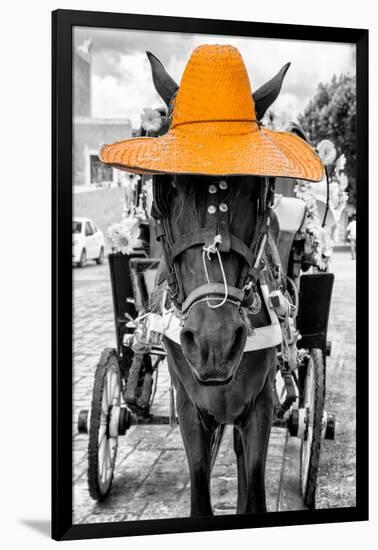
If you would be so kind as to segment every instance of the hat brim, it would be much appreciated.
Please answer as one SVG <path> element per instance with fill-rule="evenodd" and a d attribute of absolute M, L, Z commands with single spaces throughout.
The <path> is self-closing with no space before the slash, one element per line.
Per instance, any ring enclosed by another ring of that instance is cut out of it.
<path fill-rule="evenodd" d="M 194 135 L 181 127 L 170 129 L 164 136 L 134 138 L 103 146 L 99 153 L 100 161 L 133 173 L 144 174 L 191 174 L 220 176 L 247 175 L 292 178 L 319 182 L 324 176 L 324 167 L 319 157 L 310 145 L 302 139 L 291 133 L 274 131 L 264 128 L 257 131 L 238 134 L 212 134 Z"/>

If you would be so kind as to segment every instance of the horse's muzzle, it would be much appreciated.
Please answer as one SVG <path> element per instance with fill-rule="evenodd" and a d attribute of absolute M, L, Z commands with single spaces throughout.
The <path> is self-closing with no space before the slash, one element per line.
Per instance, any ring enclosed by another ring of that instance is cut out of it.
<path fill-rule="evenodd" d="M 231 383 L 242 358 L 247 336 L 247 328 L 237 309 L 231 305 L 226 305 L 218 310 L 204 309 L 199 304 L 190 314 L 181 332 L 180 338 L 183 352 L 197 382 L 203 385 L 225 385 Z"/>

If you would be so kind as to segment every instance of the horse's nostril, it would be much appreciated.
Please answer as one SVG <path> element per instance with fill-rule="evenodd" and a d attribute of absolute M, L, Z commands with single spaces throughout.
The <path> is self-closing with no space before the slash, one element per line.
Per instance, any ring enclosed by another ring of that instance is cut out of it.
<path fill-rule="evenodd" d="M 192 331 L 188 329 L 183 329 L 181 335 L 181 340 L 185 342 L 187 345 L 191 345 L 194 344 L 194 335 Z"/>
<path fill-rule="evenodd" d="M 195 337 L 193 332 L 189 329 L 183 329 L 181 335 L 181 342 L 182 346 L 186 348 L 186 349 L 189 353 L 193 353 L 196 347 Z"/>
<path fill-rule="evenodd" d="M 188 328 L 184 328 L 181 333 L 181 343 L 186 352 L 190 356 L 194 359 L 200 354 L 203 360 L 207 360 L 208 352 L 208 348 L 206 340 L 198 339 L 195 334 L 192 330 Z"/>

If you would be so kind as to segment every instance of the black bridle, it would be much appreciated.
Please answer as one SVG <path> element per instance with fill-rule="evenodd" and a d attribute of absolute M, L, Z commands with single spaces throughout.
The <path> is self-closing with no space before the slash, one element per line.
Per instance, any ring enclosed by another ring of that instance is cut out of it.
<path fill-rule="evenodd" d="M 209 192 L 206 205 L 208 212 L 212 214 L 206 226 L 181 235 L 174 241 L 170 224 L 168 199 L 171 176 L 163 175 L 153 176 L 153 200 L 152 215 L 155 220 L 156 237 L 162 244 L 167 270 L 166 278 L 170 291 L 170 297 L 177 309 L 183 314 L 188 314 L 189 310 L 199 302 L 225 298 L 224 300 L 247 308 L 251 306 L 254 300 L 258 280 L 264 265 L 262 257 L 269 231 L 271 216 L 271 207 L 274 196 L 274 179 L 265 177 L 262 182 L 257 203 L 257 218 L 251 242 L 247 244 L 229 231 L 229 210 L 221 200 L 221 194 L 217 192 Z M 184 290 L 178 263 L 179 256 L 188 249 L 201 244 L 205 253 L 217 253 L 220 261 L 220 254 L 234 251 L 245 260 L 236 287 L 221 283 L 212 283 L 208 281 L 193 290 L 186 297 Z M 221 187 L 222 181 L 227 184 L 227 177 L 214 178 L 214 183 Z"/>

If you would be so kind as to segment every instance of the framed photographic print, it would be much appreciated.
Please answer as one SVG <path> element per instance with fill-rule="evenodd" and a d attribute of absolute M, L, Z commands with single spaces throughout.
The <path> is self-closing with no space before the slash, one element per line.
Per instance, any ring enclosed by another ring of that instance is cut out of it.
<path fill-rule="evenodd" d="M 368 519 L 367 438 L 367 236 L 368 30 L 58 10 L 53 13 L 53 335 L 53 536 L 56 540 L 364 520 Z"/>

